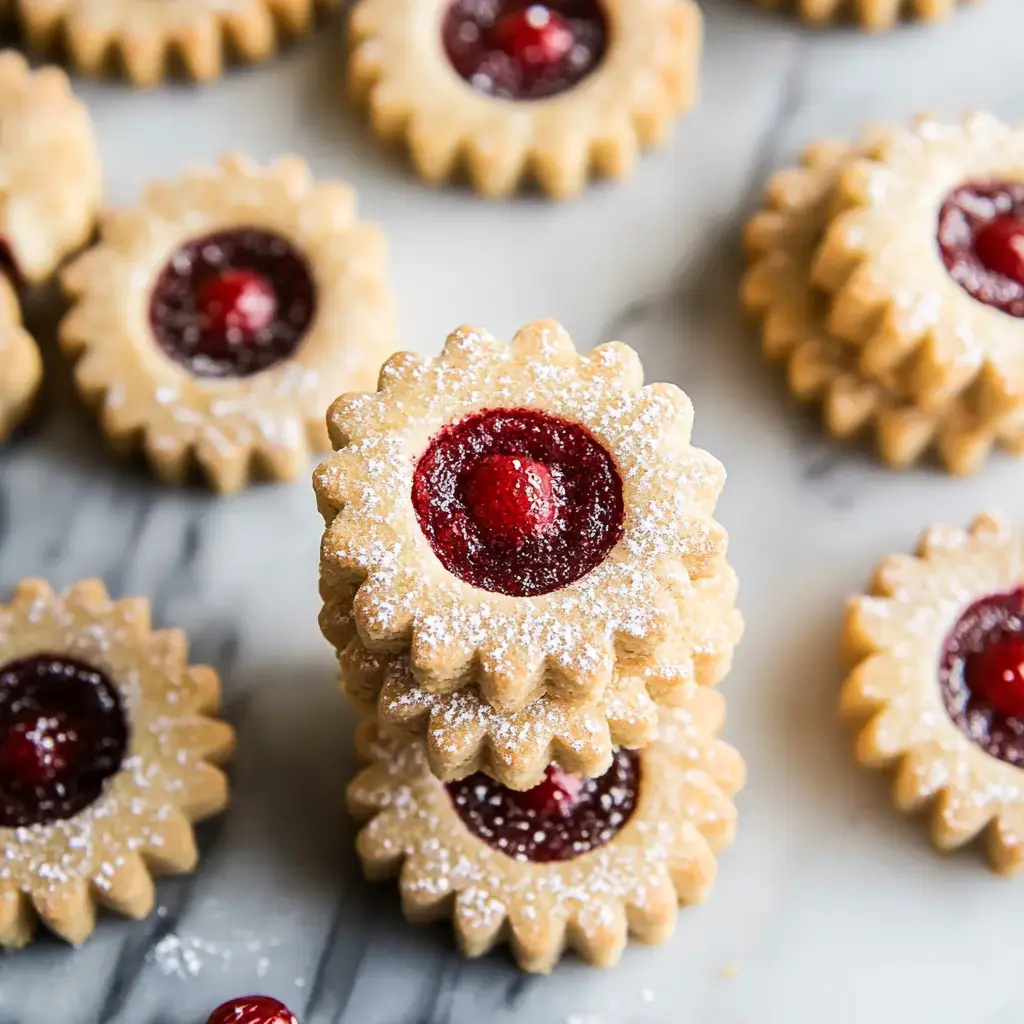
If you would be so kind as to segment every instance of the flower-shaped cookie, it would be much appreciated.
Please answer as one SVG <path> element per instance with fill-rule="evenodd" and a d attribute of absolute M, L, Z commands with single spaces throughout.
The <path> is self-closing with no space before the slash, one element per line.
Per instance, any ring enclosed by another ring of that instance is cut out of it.
<path fill-rule="evenodd" d="M 91 118 L 85 105 L 73 95 L 65 72 L 51 66 L 32 71 L 21 54 L 7 50 L 0 52 L 0 175 L 3 181 L 4 201 L 0 206 L 0 243 L 4 262 L 13 266 L 18 277 L 35 284 L 49 276 L 67 255 L 82 246 L 91 236 L 102 197 L 102 170 Z"/>
<path fill-rule="evenodd" d="M 553 769 L 539 788 L 515 794 L 482 775 L 446 785 L 432 775 L 421 741 L 380 734 L 375 724 L 365 724 L 357 735 L 359 752 L 373 763 L 348 786 L 348 803 L 354 815 L 370 821 L 358 835 L 357 849 L 368 877 L 378 880 L 399 873 L 404 912 L 412 922 L 451 915 L 462 951 L 479 957 L 507 938 L 520 965 L 527 971 L 549 972 L 568 945 L 596 965 L 609 966 L 619 958 L 629 935 L 646 944 L 664 941 L 673 932 L 678 905 L 704 900 L 716 875 L 716 854 L 732 843 L 737 815 L 731 797 L 743 785 L 745 770 L 738 752 L 716 738 L 724 718 L 724 703 L 717 691 L 694 687 L 684 707 L 664 712 L 659 740 L 638 753 L 618 752 L 607 774 L 587 782 Z"/>
<path fill-rule="evenodd" d="M 540 783 L 550 763 L 584 777 L 597 777 L 609 769 L 615 747 L 642 748 L 656 737 L 659 706 L 686 700 L 694 682 L 703 685 L 715 684 L 728 673 L 734 648 L 742 632 L 742 620 L 735 608 L 736 576 L 722 558 L 711 576 L 700 579 L 681 606 L 683 629 L 652 656 L 620 662 L 600 702 L 579 705 L 548 695 L 542 696 L 518 711 L 504 711 L 490 707 L 474 685 L 449 693 L 431 693 L 416 682 L 405 659 L 369 653 L 356 638 L 353 616 L 325 611 L 321 620 L 328 638 L 338 647 L 343 691 L 362 709 L 376 715 L 382 726 L 401 729 L 424 739 L 432 772 L 443 780 L 459 779 L 480 771 L 513 790 L 526 790 Z"/>
<path fill-rule="evenodd" d="M 994 445 L 1019 451 L 1024 444 L 1024 427 L 1007 418 L 1001 424 L 987 424 L 976 413 L 966 395 L 948 399 L 937 409 L 922 409 L 907 386 L 900 368 L 877 356 L 880 349 L 847 343 L 829 331 L 829 297 L 812 283 L 812 267 L 833 212 L 837 182 L 845 170 L 870 149 L 871 130 L 856 147 L 833 141 L 817 143 L 805 153 L 801 166 L 778 173 L 767 186 L 763 208 L 747 224 L 746 239 L 751 265 L 743 281 L 741 297 L 745 307 L 761 320 L 764 353 L 769 360 L 786 362 L 789 388 L 800 400 L 820 402 L 827 431 L 834 436 L 845 439 L 871 426 L 881 458 L 892 467 L 910 466 L 932 448 L 951 472 L 965 474 L 979 469 Z"/>
<path fill-rule="evenodd" d="M 907 365 L 906 386 L 920 405 L 929 410 L 943 410 L 951 399 L 963 393 L 980 419 L 996 424 L 1019 422 L 1024 412 L 1024 361 L 1019 357 L 1024 331 L 1024 262 L 1017 249 L 1024 237 L 1024 134 L 983 113 L 951 126 L 924 119 L 912 127 L 877 131 L 865 157 L 852 163 L 838 178 L 835 197 L 837 210 L 815 259 L 814 279 L 831 297 L 829 327 L 836 335 L 863 348 L 862 365 L 876 370 Z"/>
<path fill-rule="evenodd" d="M 619 656 L 649 654 L 679 626 L 678 600 L 724 549 L 725 533 L 711 517 L 725 475 L 719 462 L 689 444 L 693 408 L 683 392 L 667 383 L 643 386 L 640 360 L 628 347 L 612 342 L 581 356 L 560 324 L 543 320 L 521 328 L 510 344 L 496 340 L 480 328 L 462 327 L 449 336 L 441 356 L 433 360 L 401 352 L 384 365 L 378 393 L 342 395 L 331 408 L 327 422 L 338 453 L 315 472 L 314 485 L 327 525 L 321 549 L 322 594 L 344 601 L 357 584 L 353 612 L 360 639 L 374 653 L 408 652 L 417 681 L 433 692 L 449 692 L 475 681 L 490 705 L 515 711 L 546 692 L 579 703 L 599 701 Z"/>
<path fill-rule="evenodd" d="M 1024 538 L 995 515 L 983 515 L 966 532 L 939 526 L 925 533 L 915 557 L 895 556 L 883 562 L 876 573 L 871 596 L 852 599 L 844 631 L 847 654 L 855 666 L 843 688 L 841 706 L 845 715 L 868 722 L 859 735 L 855 752 L 859 762 L 873 766 L 898 765 L 893 798 L 900 810 L 915 811 L 934 802 L 932 837 L 939 849 L 955 848 L 984 833 L 993 868 L 1010 876 L 1024 865 Z"/>
<path fill-rule="evenodd" d="M 0 441 L 26 417 L 32 406 L 42 378 L 43 369 L 40 353 L 33 339 L 21 325 L 20 309 L 17 297 L 7 278 L 0 276 Z"/>
<path fill-rule="evenodd" d="M 85 74 L 100 75 L 120 63 L 136 87 L 151 87 L 161 82 L 174 58 L 179 56 L 186 72 L 199 82 L 215 79 L 222 73 L 226 52 L 246 61 L 262 61 L 275 52 L 279 35 L 296 36 L 309 30 L 317 9 L 336 6 L 338 0 L 19 0 L 21 23 L 30 45 L 37 51 L 51 52 L 64 44 L 72 61 Z"/>
<path fill-rule="evenodd" d="M 83 581 L 60 596 L 39 580 L 24 580 L 9 605 L 0 607 L 0 846 L 0 946 L 15 947 L 30 942 L 38 919 L 67 941 L 81 943 L 92 931 L 98 905 L 138 919 L 149 913 L 154 902 L 153 874 L 188 872 L 198 857 L 191 823 L 222 811 L 227 802 L 226 777 L 209 762 L 226 759 L 235 743 L 231 727 L 208 716 L 217 710 L 220 680 L 211 668 L 188 665 L 186 636 L 178 630 L 151 631 L 148 603 L 138 598 L 112 602 L 99 581 Z"/>
<path fill-rule="evenodd" d="M 831 21 L 844 15 L 855 17 L 865 28 L 874 31 L 890 30 L 904 17 L 937 20 L 951 15 L 959 3 L 967 3 L 971 0 L 757 0 L 765 7 L 794 6 L 803 20 L 818 23 Z"/>
<path fill-rule="evenodd" d="M 60 328 L 62 343 L 78 360 L 74 378 L 85 399 L 99 406 L 103 430 L 118 448 L 142 448 L 161 479 L 177 484 L 187 478 L 196 462 L 217 491 L 231 492 L 245 485 L 253 473 L 286 480 L 302 470 L 311 451 L 328 448 L 322 412 L 341 389 L 373 386 L 381 363 L 393 349 L 393 315 L 386 275 L 385 242 L 379 228 L 356 220 L 354 192 L 341 182 L 315 183 L 302 160 L 287 157 L 263 168 L 242 157 L 225 157 L 215 168 L 191 170 L 176 182 L 151 185 L 140 207 L 112 214 L 103 224 L 101 243 L 69 266 L 62 281 L 76 302 Z"/>
<path fill-rule="evenodd" d="M 702 32 L 699 8 L 690 0 L 549 0 L 544 4 L 525 0 L 363 0 L 352 9 L 350 88 L 356 99 L 367 102 L 374 130 L 383 138 L 405 140 L 417 172 L 428 182 L 445 181 L 463 164 L 475 189 L 491 198 L 513 192 L 524 178 L 531 175 L 552 198 L 567 198 L 583 190 L 592 171 L 618 178 L 630 173 L 641 147 L 657 143 L 669 135 L 674 117 L 695 102 Z"/>

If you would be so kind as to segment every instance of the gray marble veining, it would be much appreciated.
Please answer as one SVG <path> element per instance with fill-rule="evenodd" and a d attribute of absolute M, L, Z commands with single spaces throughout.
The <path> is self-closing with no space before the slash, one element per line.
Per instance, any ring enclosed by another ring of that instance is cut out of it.
<path fill-rule="evenodd" d="M 702 104 L 669 147 L 646 158 L 635 178 L 558 207 L 531 198 L 490 206 L 459 190 L 429 191 L 394 156 L 380 152 L 340 98 L 340 33 L 331 27 L 272 66 L 233 74 L 216 86 L 139 95 L 114 85 L 82 85 L 98 122 L 113 201 L 131 202 L 147 180 L 234 148 L 265 158 L 290 149 L 359 187 L 363 212 L 388 230 L 404 345 L 435 352 L 449 329 L 468 320 L 502 333 L 535 316 L 558 316 L 584 346 L 617 336 L 639 348 L 651 376 L 681 383 L 697 407 L 696 439 L 724 461 L 731 476 L 720 509 L 742 584 L 748 631 L 726 690 L 731 702 L 728 736 L 748 757 L 751 783 L 742 795 L 740 841 L 725 857 L 712 901 L 683 915 L 676 939 L 657 950 L 631 949 L 614 972 L 593 972 L 570 960 L 548 980 L 521 976 L 502 955 L 467 964 L 455 955 L 446 927 L 406 928 L 393 890 L 360 882 L 340 795 L 352 770 L 351 715 L 336 694 L 331 653 L 317 633 L 316 564 L 320 527 L 308 481 L 255 489 L 228 501 L 160 488 L 143 471 L 115 462 L 74 400 L 51 340 L 58 308 L 51 295 L 34 298 L 30 318 L 51 359 L 47 392 L 37 424 L 0 454 L 0 586 L 34 573 L 60 584 L 99 574 L 115 592 L 151 595 L 157 621 L 187 628 L 196 660 L 213 662 L 225 679 L 226 711 L 241 735 L 230 814 L 202 830 L 203 862 L 195 877 L 160 883 L 160 912 L 142 925 L 107 919 L 79 952 L 49 941 L 0 959 L 0 1024 L 198 1024 L 219 1000 L 256 988 L 277 993 L 309 1024 L 789 1024 L 917 1021 L 992 1024 L 1017 1017 L 1024 993 L 1017 914 L 1024 890 L 991 878 L 972 853 L 942 860 L 928 850 L 924 828 L 889 811 L 885 782 L 853 768 L 833 707 L 840 673 L 834 654 L 844 596 L 861 586 L 878 555 L 906 548 L 927 521 L 962 522 L 992 504 L 1018 513 L 1024 487 L 1019 463 L 998 459 L 974 481 L 955 481 L 929 469 L 891 475 L 863 453 L 824 441 L 813 417 L 794 409 L 737 311 L 738 231 L 767 175 L 818 135 L 851 133 L 866 120 L 986 106 L 1011 119 L 1024 116 L 1020 55 L 1024 10 L 1017 0 L 983 0 L 944 25 L 869 39 L 849 30 L 809 32 L 744 0 L 705 0 L 708 34 Z"/>

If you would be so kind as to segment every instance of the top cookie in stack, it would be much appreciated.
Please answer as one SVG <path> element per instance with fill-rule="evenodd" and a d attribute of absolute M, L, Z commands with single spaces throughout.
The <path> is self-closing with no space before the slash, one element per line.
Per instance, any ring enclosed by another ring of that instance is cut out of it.
<path fill-rule="evenodd" d="M 693 410 L 682 390 L 667 384 L 643 385 L 640 359 L 625 345 L 611 342 L 581 356 L 560 324 L 545 320 L 527 325 L 507 344 L 472 326 L 454 331 L 437 360 L 399 353 L 383 367 L 378 393 L 341 396 L 327 415 L 336 455 L 318 468 L 314 484 L 327 525 L 321 555 L 322 630 L 339 654 L 345 691 L 386 725 L 425 737 L 431 770 L 446 781 L 482 771 L 509 788 L 527 790 L 542 781 L 551 762 L 576 775 L 597 777 L 609 769 L 615 747 L 642 748 L 656 739 L 660 706 L 682 703 L 694 684 L 717 683 L 726 672 L 742 626 L 735 608 L 736 580 L 725 558 L 726 534 L 711 516 L 725 477 L 720 463 L 689 444 Z"/>

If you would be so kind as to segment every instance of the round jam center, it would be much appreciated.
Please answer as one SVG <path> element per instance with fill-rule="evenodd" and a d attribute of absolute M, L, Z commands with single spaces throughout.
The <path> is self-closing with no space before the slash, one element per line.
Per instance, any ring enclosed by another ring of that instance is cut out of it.
<path fill-rule="evenodd" d="M 519 792 L 508 789 L 480 772 L 461 781 L 446 784 L 451 801 L 464 824 L 473 834 L 493 848 L 517 860 L 544 863 L 570 860 L 605 845 L 626 825 L 635 810 L 640 784 L 640 761 L 636 753 L 619 748 L 607 773 L 596 779 L 581 779 L 550 768 L 544 781 L 533 790 Z"/>
<path fill-rule="evenodd" d="M 938 244 L 943 261 L 951 277 L 976 300 L 1014 317 L 1024 317 L 1024 183 L 993 181 L 965 183 L 952 191 L 941 206 L 938 228 Z"/>
<path fill-rule="evenodd" d="M 599 0 L 550 0 L 545 4 L 526 0 L 452 0 L 444 19 L 441 36 L 449 59 L 457 73 L 479 93 L 510 100 L 537 100 L 555 95 L 575 86 L 602 61 L 607 47 L 608 27 Z"/>
<path fill-rule="evenodd" d="M 0 827 L 13 828 L 72 818 L 99 798 L 105 781 L 119 770 L 127 750 L 128 728 L 119 693 L 102 671 L 84 662 L 58 654 L 41 654 L 7 663 L 0 668 Z"/>
<path fill-rule="evenodd" d="M 968 607 L 947 636 L 939 666 L 939 681 L 944 704 L 952 720 L 968 738 L 992 756 L 1015 765 L 1024 766 L 1024 590 L 1019 589 L 1012 592 L 987 596 Z"/>
<path fill-rule="evenodd" d="M 610 454 L 584 427 L 533 409 L 496 409 L 474 414 L 436 434 L 416 466 L 411 495 L 418 521 L 434 552 L 447 570 L 472 585 L 488 591 L 523 597 L 545 594 L 575 582 L 600 564 L 622 535 L 624 512 L 621 481 Z"/>
<path fill-rule="evenodd" d="M 186 243 L 172 255 L 158 277 L 150 299 L 150 323 L 156 343 L 167 356 L 199 377 L 245 377 L 265 370 L 291 357 L 303 340 L 316 312 L 316 289 L 308 262 L 285 238 L 260 228 L 242 228 L 203 237 Z"/>
<path fill-rule="evenodd" d="M 297 1024 L 297 1020 L 285 1004 L 269 996 L 251 995 L 234 999 L 219 1006 L 209 1017 L 207 1024 Z"/>

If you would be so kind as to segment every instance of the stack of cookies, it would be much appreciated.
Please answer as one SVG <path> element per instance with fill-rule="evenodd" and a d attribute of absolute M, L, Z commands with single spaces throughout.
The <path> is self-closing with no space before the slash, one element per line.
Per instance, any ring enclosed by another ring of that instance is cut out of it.
<path fill-rule="evenodd" d="M 800 399 L 821 401 L 828 432 L 843 438 L 872 427 L 882 459 L 897 468 L 913 463 L 932 449 L 952 473 L 970 473 L 981 466 L 995 445 L 1016 452 L 1024 451 L 1024 363 L 1020 358 L 1024 301 L 1024 134 L 981 112 L 951 126 L 924 118 L 907 127 L 874 127 L 853 144 L 827 141 L 809 148 L 800 167 L 779 173 L 768 185 L 764 209 L 749 222 L 746 237 L 752 263 L 741 290 L 744 304 L 762 320 L 765 355 L 787 363 L 789 386 Z"/>
<path fill-rule="evenodd" d="M 404 908 L 414 921 L 452 915 L 463 951 L 478 956 L 506 938 L 525 970 L 549 971 L 567 945 L 597 964 L 613 964 L 631 934 L 643 942 L 661 941 L 672 933 L 678 905 L 703 899 L 715 876 L 716 854 L 732 840 L 737 815 L 731 798 L 744 781 L 743 761 L 719 736 L 725 704 L 711 687 L 725 675 L 741 631 L 734 575 L 725 558 L 726 534 L 711 516 L 726 475 L 718 461 L 691 445 L 692 406 L 682 390 L 667 384 L 644 385 L 641 363 L 629 347 L 611 342 L 581 356 L 560 324 L 543 320 L 523 327 L 508 344 L 472 326 L 454 331 L 436 360 L 401 352 L 383 366 L 377 392 L 343 395 L 327 413 L 335 454 L 315 472 L 314 487 L 327 525 L 321 550 L 322 631 L 339 653 L 343 690 L 370 717 L 358 731 L 358 750 L 371 764 L 349 785 L 349 806 L 366 823 L 357 848 L 370 878 L 399 874 Z"/>

